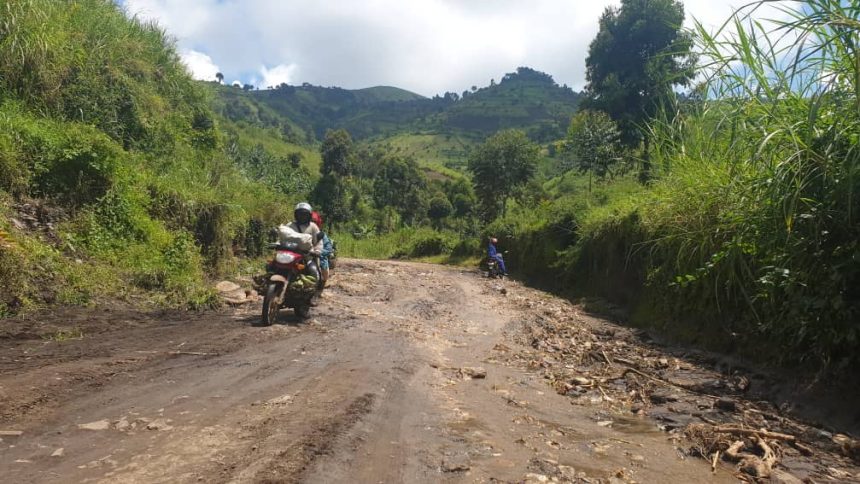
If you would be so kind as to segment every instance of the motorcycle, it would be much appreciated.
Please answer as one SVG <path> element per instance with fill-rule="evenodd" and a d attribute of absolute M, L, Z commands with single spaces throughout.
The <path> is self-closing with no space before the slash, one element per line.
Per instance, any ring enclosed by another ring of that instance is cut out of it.
<path fill-rule="evenodd" d="M 495 258 L 489 257 L 487 259 L 487 266 L 488 268 L 487 277 L 492 278 L 502 278 L 506 275 L 500 269 L 498 262 Z M 503 254 L 507 254 L 506 250 Z"/>
<path fill-rule="evenodd" d="M 319 274 L 313 254 L 299 249 L 297 243 L 273 243 L 268 246 L 276 251 L 272 260 L 267 263 L 266 268 L 267 273 L 264 277 L 264 296 L 261 321 L 264 326 L 268 326 L 276 322 L 281 308 L 292 308 L 297 316 L 303 319 L 308 317 L 313 300 L 317 297 L 320 283 Z"/>

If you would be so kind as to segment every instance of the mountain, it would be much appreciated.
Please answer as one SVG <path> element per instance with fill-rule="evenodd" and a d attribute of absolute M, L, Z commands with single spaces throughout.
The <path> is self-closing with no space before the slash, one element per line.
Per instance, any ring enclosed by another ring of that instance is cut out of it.
<path fill-rule="evenodd" d="M 413 101 L 427 99 L 423 96 L 400 88 L 389 86 L 377 86 L 351 91 L 362 101 L 372 103 L 395 101 L 393 102 L 408 101 Z"/>
<path fill-rule="evenodd" d="M 549 141 L 563 136 L 570 118 L 576 111 L 581 95 L 565 86 L 559 86 L 550 75 L 525 67 L 520 67 L 514 72 L 505 75 L 499 83 L 492 82 L 489 86 L 467 90 L 460 94 L 449 92 L 429 98 L 395 87 L 383 86 L 354 90 L 305 84 L 298 86 L 283 84 L 267 90 L 247 91 L 234 87 L 218 86 L 219 98 L 215 109 L 233 122 L 246 122 L 284 129 L 286 136 L 296 140 L 311 141 L 321 139 L 327 129 L 346 128 L 356 139 L 381 138 L 412 132 L 428 132 L 482 139 L 500 129 L 513 128 L 523 129 L 536 141 Z"/>

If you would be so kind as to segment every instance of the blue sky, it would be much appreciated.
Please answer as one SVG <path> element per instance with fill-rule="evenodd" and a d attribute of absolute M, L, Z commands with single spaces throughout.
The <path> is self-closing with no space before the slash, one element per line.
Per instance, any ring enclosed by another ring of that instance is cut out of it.
<path fill-rule="evenodd" d="M 195 78 L 214 79 L 215 72 L 224 72 L 226 82 L 238 81 L 264 87 L 284 82 L 360 88 L 378 85 L 395 85 L 427 96 L 448 91 L 460 92 L 474 85 L 483 86 L 520 66 L 529 66 L 552 74 L 558 83 L 581 89 L 584 84 L 584 63 L 589 43 L 596 33 L 598 18 L 606 6 L 619 3 L 605 0 L 231 0 L 118 0 L 130 14 L 157 21 L 175 37 L 178 49 Z M 686 11 L 707 25 L 717 26 L 737 8 L 749 2 L 742 0 L 687 0 Z"/>

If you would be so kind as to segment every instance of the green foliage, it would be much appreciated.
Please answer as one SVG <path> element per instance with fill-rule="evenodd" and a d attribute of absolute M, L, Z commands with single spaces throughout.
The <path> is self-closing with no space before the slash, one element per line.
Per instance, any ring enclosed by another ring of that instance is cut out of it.
<path fill-rule="evenodd" d="M 337 238 L 339 252 L 342 256 L 378 259 L 405 258 L 414 258 L 441 255 L 449 255 L 461 239 L 458 234 L 446 231 L 437 231 L 426 227 L 422 228 L 413 228 L 405 227 L 389 233 L 364 237 L 356 237 L 355 235 L 339 234 Z"/>
<path fill-rule="evenodd" d="M 601 180 L 612 173 L 612 167 L 620 161 L 619 133 L 615 124 L 608 115 L 599 111 L 584 110 L 574 116 L 569 127 L 566 142 L 566 148 L 573 156 L 573 167 L 589 174 L 589 196 L 591 191 L 591 178 L 594 174 Z"/>
<path fill-rule="evenodd" d="M 472 155 L 469 160 L 469 169 L 472 173 L 475 191 L 481 203 L 484 219 L 491 220 L 504 212 L 506 200 L 514 195 L 515 191 L 526 184 L 534 173 L 540 149 L 537 145 L 531 142 L 522 131 L 510 130 L 500 132 L 486 140 Z"/>
<path fill-rule="evenodd" d="M 381 160 L 381 166 L 373 182 L 373 198 L 377 208 L 389 206 L 397 210 L 403 220 L 410 224 L 420 221 L 427 214 L 428 204 L 426 193 L 427 187 L 426 179 L 418 167 L 415 161 L 409 158 L 403 158 L 390 156 Z"/>
<path fill-rule="evenodd" d="M 515 207 L 509 215 L 493 223 L 485 232 L 499 234 L 503 248 L 511 249 L 510 269 L 537 281 L 553 282 L 579 294 L 599 294 L 631 307 L 636 323 L 661 329 L 674 336 L 725 351 L 739 351 L 757 358 L 846 373 L 857 366 L 860 343 L 860 282 L 858 214 L 860 116 L 856 34 L 860 26 L 854 9 L 838 2 L 812 1 L 784 13 L 789 20 L 747 22 L 744 10 L 725 25 L 738 34 L 709 33 L 699 25 L 698 48 L 708 78 L 698 94 L 666 111 L 676 114 L 656 118 L 648 126 L 658 178 L 649 187 L 636 187 L 627 177 L 596 186 L 592 205 L 581 203 L 585 181 L 572 173 L 545 186 L 558 199 L 532 210 Z M 783 37 L 780 43 L 765 42 L 767 35 Z"/>
<path fill-rule="evenodd" d="M 442 220 L 452 214 L 454 209 L 451 203 L 444 194 L 438 194 L 429 201 L 428 215 L 434 222 L 437 228 L 439 228 Z"/>
<path fill-rule="evenodd" d="M 0 211 L 14 217 L 9 207 L 17 198 L 61 214 L 61 219 L 43 239 L 26 230 L 11 229 L 17 245 L 1 255 L 0 286 L 9 288 L 0 301 L 6 313 L 46 303 L 87 304 L 101 297 L 121 297 L 146 290 L 157 303 L 198 308 L 215 303 L 214 293 L 205 288 L 207 276 L 232 269 L 235 253 L 245 244 L 259 244 L 258 239 L 245 234 L 252 221 L 266 225 L 282 218 L 287 201 L 275 191 L 294 191 L 299 184 L 284 186 L 281 167 L 289 164 L 280 144 L 265 140 L 262 148 L 244 138 L 258 130 L 233 126 L 232 145 L 222 152 L 224 137 L 210 106 L 206 85 L 192 81 L 171 43 L 156 26 L 127 17 L 114 2 L 103 0 L 50 1 L 46 0 L 0 1 L 3 21 L 0 25 L 0 176 Z"/>
<path fill-rule="evenodd" d="M 348 220 L 351 216 L 349 204 L 347 198 L 347 188 L 342 178 L 334 174 L 326 174 L 319 181 L 315 187 L 311 195 L 311 199 L 321 212 L 331 224 L 338 224 Z"/>
<path fill-rule="evenodd" d="M 676 0 L 621 0 L 621 7 L 607 7 L 601 17 L 598 34 L 591 43 L 586 61 L 587 94 L 586 107 L 606 112 L 618 122 L 623 135 L 622 140 L 631 147 L 641 140 L 640 129 L 672 95 L 672 86 L 687 85 L 694 75 L 694 58 L 691 54 L 692 41 L 690 35 L 681 29 L 684 19 L 683 3 Z"/>
<path fill-rule="evenodd" d="M 347 131 L 340 129 L 327 131 L 323 142 L 320 149 L 322 161 L 321 171 L 323 175 L 330 174 L 334 174 L 340 176 L 348 176 L 352 170 L 351 166 L 352 162 L 351 158 L 353 149 L 351 137 Z"/>

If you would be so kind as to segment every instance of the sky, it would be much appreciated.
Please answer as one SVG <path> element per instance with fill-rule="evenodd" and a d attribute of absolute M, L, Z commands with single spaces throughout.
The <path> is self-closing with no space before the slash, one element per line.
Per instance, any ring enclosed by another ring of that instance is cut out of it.
<path fill-rule="evenodd" d="M 285 82 L 292 85 L 304 83 L 353 89 L 381 85 L 397 86 L 426 96 L 484 86 L 523 65 L 551 74 L 557 82 L 579 90 L 585 85 L 585 60 L 589 44 L 597 32 L 599 17 L 606 7 L 620 2 L 607 0 L 118 0 L 130 15 L 156 21 L 175 38 L 180 55 L 194 77 L 213 81 L 217 72 L 223 72 L 226 83 L 247 83 L 263 88 Z M 750 0 L 685 0 L 688 25 L 693 17 L 707 26 L 718 26 L 736 9 Z"/>

